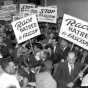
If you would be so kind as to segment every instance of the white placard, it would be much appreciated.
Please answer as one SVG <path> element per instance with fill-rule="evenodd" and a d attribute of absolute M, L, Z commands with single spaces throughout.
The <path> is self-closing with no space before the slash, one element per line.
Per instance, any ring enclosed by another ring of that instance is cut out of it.
<path fill-rule="evenodd" d="M 28 16 L 35 15 L 36 15 L 38 19 L 38 9 L 36 8 L 31 8 L 28 12 L 20 13 L 19 13 L 14 16 L 13 17 L 13 21 L 15 21 Z"/>
<path fill-rule="evenodd" d="M 20 4 L 20 13 L 22 13 L 29 12 L 30 8 L 35 8 L 35 5 L 33 4 Z"/>
<path fill-rule="evenodd" d="M 10 13 L 15 13 L 17 11 L 16 7 L 17 9 L 16 4 L 10 4 L 12 5 L 7 5 L 1 6 L 1 9 L 4 11 L 8 11 Z"/>
<path fill-rule="evenodd" d="M 12 18 L 11 14 L 7 11 L 0 10 L 0 20 L 3 20 L 8 21 L 12 20 Z"/>
<path fill-rule="evenodd" d="M 69 15 L 65 14 L 64 15 L 61 27 L 60 31 L 59 36 L 71 42 L 72 42 L 77 45 L 83 48 L 88 50 L 88 22 L 86 22 L 84 21 Z"/>
<path fill-rule="evenodd" d="M 17 14 L 14 16 L 13 17 L 13 21 L 16 21 L 22 18 L 23 18 L 23 14 L 19 14 L 21 13 Z"/>
<path fill-rule="evenodd" d="M 13 27 L 14 32 L 18 43 L 21 43 L 32 38 L 41 34 L 39 28 L 37 20 L 35 15 L 30 15 L 32 16 L 28 16 L 19 20 L 15 21 L 11 23 Z"/>
<path fill-rule="evenodd" d="M 38 7 L 38 20 L 39 22 L 43 22 L 56 23 L 57 19 L 57 7 L 53 8 L 51 7 Z"/>

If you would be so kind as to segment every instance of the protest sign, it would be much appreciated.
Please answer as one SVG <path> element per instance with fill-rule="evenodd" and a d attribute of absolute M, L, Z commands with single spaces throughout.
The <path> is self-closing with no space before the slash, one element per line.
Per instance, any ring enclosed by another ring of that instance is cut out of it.
<path fill-rule="evenodd" d="M 26 13 L 18 13 L 20 14 L 15 14 L 17 15 L 13 16 L 13 21 L 15 21 L 28 16 L 32 15 L 34 14 Z"/>
<path fill-rule="evenodd" d="M 17 11 L 16 7 L 17 9 L 16 4 L 10 4 L 12 5 L 7 5 L 1 6 L 1 10 L 6 11 L 8 11 L 10 13 L 15 13 Z"/>
<path fill-rule="evenodd" d="M 13 0 L 4 0 L 4 5 L 10 5 L 14 3 Z"/>
<path fill-rule="evenodd" d="M 36 8 L 32 8 L 27 12 L 15 14 L 17 15 L 13 16 L 13 21 L 15 21 L 28 16 L 32 15 L 36 15 L 38 19 L 38 9 Z"/>
<path fill-rule="evenodd" d="M 30 15 L 34 15 L 35 14 L 38 18 L 38 8 L 31 8 L 29 11 Z"/>
<path fill-rule="evenodd" d="M 12 17 L 11 14 L 7 11 L 0 10 L 0 20 L 9 21 L 13 18 Z"/>
<path fill-rule="evenodd" d="M 35 5 L 33 4 L 20 4 L 20 13 L 22 13 L 29 12 L 30 8 L 35 8 Z"/>
<path fill-rule="evenodd" d="M 34 37 L 40 35 L 40 32 L 37 20 L 35 15 L 30 15 L 32 16 L 28 16 L 19 20 L 15 21 L 11 23 L 16 37 L 18 43 L 21 43 Z"/>
<path fill-rule="evenodd" d="M 38 7 L 38 20 L 39 22 L 43 22 L 56 23 L 57 17 L 57 6 L 56 8 L 48 7 Z"/>
<path fill-rule="evenodd" d="M 38 9 L 36 8 L 30 8 L 30 10 L 28 12 L 20 13 L 23 14 L 23 18 L 24 17 L 32 15 L 36 15 L 37 19 L 38 17 Z"/>
<path fill-rule="evenodd" d="M 16 21 L 22 18 L 23 18 L 23 14 L 15 14 L 17 15 L 13 16 L 13 21 Z"/>
<path fill-rule="evenodd" d="M 59 36 L 75 44 L 83 48 L 88 50 L 88 22 L 86 22 L 84 21 L 69 15 L 65 14 L 64 14 L 62 23 L 60 31 Z"/>
<path fill-rule="evenodd" d="M 17 9 L 16 4 L 10 4 L 12 5 L 7 5 L 1 6 L 0 11 L 0 20 L 3 20 L 8 21 L 12 20 L 12 15 L 16 13 L 17 10 L 16 7 Z"/>

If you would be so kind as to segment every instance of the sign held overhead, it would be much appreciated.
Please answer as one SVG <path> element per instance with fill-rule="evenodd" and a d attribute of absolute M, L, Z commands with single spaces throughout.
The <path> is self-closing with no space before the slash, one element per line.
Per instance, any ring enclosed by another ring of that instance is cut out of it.
<path fill-rule="evenodd" d="M 30 39 L 41 34 L 39 28 L 37 20 L 35 15 L 30 15 L 32 16 L 28 16 L 19 20 L 12 22 L 12 26 L 16 37 L 18 43 L 21 43 Z"/>
<path fill-rule="evenodd" d="M 33 4 L 20 4 L 20 13 L 22 13 L 29 12 L 30 8 L 35 8 L 35 5 Z"/>
<path fill-rule="evenodd" d="M 69 15 L 65 14 L 64 15 L 61 27 L 60 31 L 59 36 L 75 44 L 83 48 L 88 50 L 88 23 L 84 21 Z"/>
<path fill-rule="evenodd" d="M 57 19 L 57 7 L 53 8 L 51 7 L 38 7 L 38 20 L 39 22 L 43 22 L 56 23 Z"/>

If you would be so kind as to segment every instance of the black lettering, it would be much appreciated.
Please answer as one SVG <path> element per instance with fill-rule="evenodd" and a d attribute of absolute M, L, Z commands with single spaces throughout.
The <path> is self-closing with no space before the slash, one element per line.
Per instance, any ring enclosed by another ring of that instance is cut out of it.
<path fill-rule="evenodd" d="M 40 14 L 44 13 L 43 12 L 43 9 L 41 9 Z"/>
<path fill-rule="evenodd" d="M 79 30 L 76 30 L 76 33 L 77 35 L 81 33 L 80 32 Z"/>
<path fill-rule="evenodd" d="M 88 34 L 85 34 L 85 38 L 88 39 Z"/>
<path fill-rule="evenodd" d="M 85 33 L 83 32 L 81 32 L 80 35 L 82 37 L 84 37 Z"/>
<path fill-rule="evenodd" d="M 15 28 L 16 26 L 18 31 L 22 26 L 21 21 L 20 21 L 16 23 L 15 26 Z"/>
<path fill-rule="evenodd" d="M 15 27 L 17 27 L 17 30 L 21 29 L 21 27 L 30 22 L 32 22 L 32 18 L 24 20 L 22 22 L 20 21 L 15 24 Z"/>
<path fill-rule="evenodd" d="M 76 26 L 74 27 L 82 28 L 82 25 L 80 23 L 78 23 L 74 25 Z"/>
<path fill-rule="evenodd" d="M 27 33 L 24 33 L 23 36 L 23 38 L 27 37 Z"/>
<path fill-rule="evenodd" d="M 78 35 L 80 32 L 81 31 L 74 29 L 76 28 L 69 27 L 69 31 L 73 32 Z"/>
<path fill-rule="evenodd" d="M 81 32 L 81 31 L 71 27 L 69 27 L 69 31 L 73 33 L 74 33 L 79 36 L 87 39 L 88 38 L 88 34 L 84 32 Z"/>
<path fill-rule="evenodd" d="M 72 25 L 76 23 L 76 21 L 72 19 L 66 19 L 67 23 L 68 21 L 67 25 L 74 26 Z"/>
<path fill-rule="evenodd" d="M 33 23 L 33 24 L 26 26 L 20 29 L 21 32 L 23 32 L 27 30 L 29 30 L 35 27 L 37 27 L 36 23 Z"/>
<path fill-rule="evenodd" d="M 76 35 L 70 34 L 66 35 L 70 38 L 74 39 L 72 40 L 76 40 L 76 41 L 81 43 L 82 44 L 86 44 L 84 45 L 88 46 L 88 42 L 80 38 L 75 36 Z"/>
<path fill-rule="evenodd" d="M 24 38 L 33 34 L 37 32 L 37 29 L 34 30 L 27 33 L 25 33 L 23 34 L 23 38 Z"/>
<path fill-rule="evenodd" d="M 71 26 L 79 28 L 88 30 L 88 25 L 84 25 L 81 23 L 77 23 L 76 20 L 72 19 L 66 19 L 67 25 L 67 26 Z"/>

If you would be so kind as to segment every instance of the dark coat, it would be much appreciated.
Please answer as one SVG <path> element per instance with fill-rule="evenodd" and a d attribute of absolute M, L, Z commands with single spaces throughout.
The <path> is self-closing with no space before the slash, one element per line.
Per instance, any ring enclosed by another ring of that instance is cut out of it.
<path fill-rule="evenodd" d="M 81 70 L 83 67 L 83 65 L 78 63 L 77 62 L 74 66 L 74 70 L 70 76 L 69 72 L 68 63 L 66 62 L 62 63 L 58 63 L 60 64 L 58 65 L 56 70 L 54 74 L 54 77 L 57 82 L 58 87 L 56 88 L 68 88 L 66 85 L 70 82 L 71 82 L 76 78 L 78 74 Z"/>
<path fill-rule="evenodd" d="M 70 50 L 70 48 L 68 46 L 63 52 L 62 49 L 59 47 L 61 46 L 56 46 L 55 54 L 53 51 L 51 58 L 53 58 L 53 63 L 55 64 L 61 61 L 61 59 L 67 60 L 66 59 L 67 55 Z"/>

